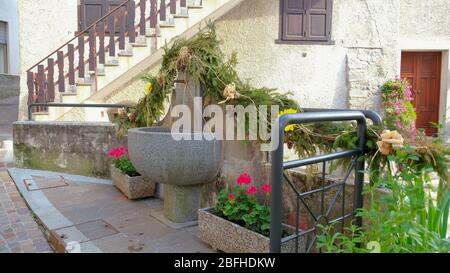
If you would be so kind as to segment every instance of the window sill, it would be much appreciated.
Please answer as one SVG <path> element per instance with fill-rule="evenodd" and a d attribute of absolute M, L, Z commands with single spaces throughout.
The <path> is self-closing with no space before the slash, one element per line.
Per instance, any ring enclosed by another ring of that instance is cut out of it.
<path fill-rule="evenodd" d="M 275 44 L 279 44 L 296 45 L 335 45 L 335 41 L 334 40 L 328 41 L 310 41 L 292 40 L 284 40 L 276 39 L 275 42 Z"/>

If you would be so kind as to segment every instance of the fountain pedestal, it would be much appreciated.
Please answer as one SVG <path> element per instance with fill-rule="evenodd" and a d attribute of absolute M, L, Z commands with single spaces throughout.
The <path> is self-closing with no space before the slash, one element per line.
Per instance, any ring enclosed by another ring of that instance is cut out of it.
<path fill-rule="evenodd" d="M 168 184 L 164 186 L 164 213 L 165 217 L 172 221 L 176 223 L 180 223 L 189 222 L 197 219 L 197 214 L 200 207 L 201 201 L 201 194 L 203 187 L 202 185 L 184 186 L 179 186 Z"/>

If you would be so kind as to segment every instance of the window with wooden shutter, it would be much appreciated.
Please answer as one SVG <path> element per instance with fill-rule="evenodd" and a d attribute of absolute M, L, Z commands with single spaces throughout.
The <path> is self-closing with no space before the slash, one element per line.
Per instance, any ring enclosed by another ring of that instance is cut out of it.
<path fill-rule="evenodd" d="M 124 2 L 124 0 L 81 0 L 79 7 L 79 32 L 87 28 L 93 23 L 99 19 Z M 116 30 L 118 30 L 118 23 L 116 23 Z M 125 9 L 125 7 L 122 8 Z"/>
<path fill-rule="evenodd" d="M 333 0 L 280 0 L 280 42 L 305 43 L 313 43 L 324 44 L 332 43 L 331 38 L 332 8 Z"/>

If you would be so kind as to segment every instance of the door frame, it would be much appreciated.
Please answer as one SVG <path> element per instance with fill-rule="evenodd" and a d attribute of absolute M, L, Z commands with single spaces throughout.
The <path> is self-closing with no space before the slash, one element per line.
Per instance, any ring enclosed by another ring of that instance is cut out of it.
<path fill-rule="evenodd" d="M 401 59 L 402 52 L 440 52 L 441 54 L 440 84 L 439 97 L 439 117 L 438 122 L 443 124 L 444 128 L 439 130 L 438 134 L 444 134 L 442 133 L 450 134 L 450 128 L 448 124 L 450 117 L 450 94 L 448 94 L 450 91 L 450 49 L 440 49 L 425 47 L 421 48 L 402 48 L 399 53 L 400 56 L 399 61 Z M 401 73 L 401 60 L 398 64 L 398 75 L 402 74 Z"/>

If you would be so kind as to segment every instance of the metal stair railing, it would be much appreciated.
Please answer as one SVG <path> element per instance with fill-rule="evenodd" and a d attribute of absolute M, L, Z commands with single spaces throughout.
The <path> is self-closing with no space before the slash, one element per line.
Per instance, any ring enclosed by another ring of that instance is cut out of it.
<path fill-rule="evenodd" d="M 271 180 L 272 184 L 271 207 L 270 248 L 271 253 L 281 253 L 284 245 L 295 240 L 295 253 L 300 251 L 311 252 L 315 250 L 314 246 L 317 239 L 317 226 L 321 224 L 329 225 L 341 223 L 341 229 L 344 230 L 345 219 L 355 218 L 355 225 L 362 227 L 362 218 L 356 217 L 356 211 L 363 207 L 362 193 L 364 182 L 364 173 L 365 161 L 361 158 L 365 153 L 367 124 L 365 119 L 370 118 L 375 125 L 381 125 L 382 119 L 376 112 L 367 110 L 327 110 L 310 108 L 312 109 L 304 109 L 304 113 L 287 115 L 280 117 L 278 130 L 279 138 L 278 148 L 271 154 Z M 288 125 L 295 124 L 330 122 L 338 122 L 341 121 L 357 121 L 358 148 L 351 150 L 346 150 L 287 162 L 283 162 L 285 129 Z M 321 187 L 304 193 L 297 188 L 285 172 L 287 170 L 322 163 Z M 294 192 L 296 197 L 296 207 L 295 232 L 283 239 L 283 192 L 284 180 Z M 351 157 L 351 163 L 342 180 L 331 185 L 325 185 L 327 162 Z M 345 206 L 345 195 L 347 182 L 353 170 L 355 173 L 354 196 L 352 213 L 347 213 Z M 316 213 L 304 199 L 314 194 L 321 194 L 320 213 Z M 306 223 L 301 223 L 301 206 L 303 206 L 305 213 L 313 219 L 314 225 L 303 230 L 299 229 Z M 342 205 L 340 217 L 334 219 L 330 219 L 331 212 L 342 194 Z M 326 191 L 337 188 L 337 192 L 332 199 L 330 205 L 325 208 L 325 195 Z M 308 238 L 304 246 L 300 246 L 300 239 L 315 234 L 313 239 Z"/>

